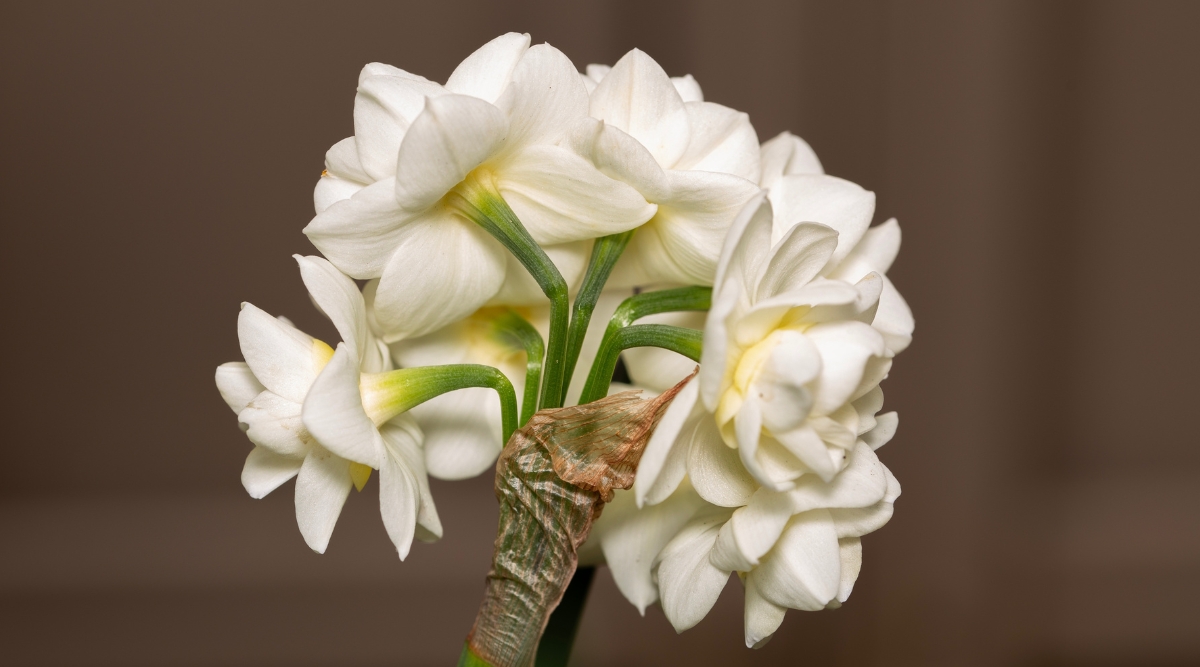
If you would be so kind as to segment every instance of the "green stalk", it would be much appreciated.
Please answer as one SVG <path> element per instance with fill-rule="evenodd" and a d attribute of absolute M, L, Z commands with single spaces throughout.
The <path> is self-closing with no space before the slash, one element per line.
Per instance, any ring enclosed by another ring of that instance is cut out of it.
<path fill-rule="evenodd" d="M 515 391 L 505 375 L 494 367 L 475 364 L 454 364 L 400 369 L 378 374 L 364 374 L 361 384 L 372 388 L 371 395 L 381 397 L 378 403 L 364 406 L 369 414 L 380 416 L 380 422 L 400 414 L 442 394 L 459 389 L 475 387 L 489 388 L 495 390 L 499 396 L 501 405 L 503 438 L 506 443 L 517 427 L 517 407 Z"/>
<path fill-rule="evenodd" d="M 512 309 L 507 309 L 492 322 L 496 335 L 514 348 L 525 350 L 527 358 L 527 365 L 524 395 L 521 406 L 520 425 L 526 424 L 537 409 L 539 383 L 542 371 L 544 348 L 543 339 L 536 329 L 524 318 Z"/>
<path fill-rule="evenodd" d="M 563 361 L 565 356 L 569 309 L 567 285 L 557 268 L 530 234 L 500 195 L 488 173 L 473 173 L 445 197 L 448 204 L 481 227 L 499 241 L 526 268 L 550 301 L 550 331 L 541 386 L 540 408 L 561 407 Z"/>
<path fill-rule="evenodd" d="M 616 263 L 629 242 L 635 230 L 628 231 L 599 238 L 595 241 L 584 280 L 579 293 L 576 297 L 571 318 L 563 374 L 562 393 L 560 405 L 564 402 L 583 343 L 595 305 Z"/>
<path fill-rule="evenodd" d="M 617 330 L 613 336 L 606 335 L 595 360 L 580 398 L 581 405 L 603 398 L 607 395 L 613 373 L 620 354 L 624 350 L 635 347 L 657 347 L 673 351 L 699 362 L 701 354 L 703 332 L 678 326 L 658 324 L 644 324 L 628 326 Z"/>

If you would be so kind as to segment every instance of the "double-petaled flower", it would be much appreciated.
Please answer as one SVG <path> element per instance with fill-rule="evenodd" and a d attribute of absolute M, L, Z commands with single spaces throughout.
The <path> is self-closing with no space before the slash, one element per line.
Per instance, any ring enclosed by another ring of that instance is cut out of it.
<path fill-rule="evenodd" d="M 462 62 L 443 86 L 391 66 L 371 64 L 361 72 L 355 107 L 355 136 L 337 143 L 326 156 L 327 169 L 315 191 L 317 214 L 304 232 L 334 265 L 356 279 L 379 278 L 374 316 L 389 341 L 425 334 L 463 318 L 499 295 L 505 303 L 526 302 L 541 294 L 536 285 L 499 243 L 478 225 L 478 212 L 494 208 L 501 198 L 559 266 L 569 283 L 583 272 L 589 239 L 631 229 L 651 218 L 657 209 L 629 185 L 609 177 L 565 145 L 564 139 L 588 116 L 589 96 L 572 63 L 549 44 L 530 47 L 528 35 L 510 33 L 489 42 Z"/>
<path fill-rule="evenodd" d="M 244 361 L 222 364 L 215 375 L 218 388 L 255 446 L 246 461 L 241 480 L 252 497 L 261 498 L 296 476 L 295 499 L 298 526 L 308 546 L 323 554 L 351 486 L 364 487 L 374 469 L 380 471 L 380 504 L 385 526 L 402 559 L 407 555 L 414 536 L 427 541 L 440 537 L 442 530 L 427 484 L 421 432 L 411 417 L 395 410 L 399 392 L 387 382 L 391 363 L 386 348 L 369 331 L 363 299 L 355 284 L 323 258 L 297 256 L 303 280 L 317 306 L 332 322 L 343 340 L 335 349 L 248 303 L 243 304 L 237 325 Z"/>

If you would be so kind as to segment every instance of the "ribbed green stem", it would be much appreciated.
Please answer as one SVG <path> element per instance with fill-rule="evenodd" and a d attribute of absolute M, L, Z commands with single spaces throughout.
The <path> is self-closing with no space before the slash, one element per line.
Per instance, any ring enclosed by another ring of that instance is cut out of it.
<path fill-rule="evenodd" d="M 628 231 L 599 238 L 595 241 L 583 283 L 574 303 L 568 336 L 567 348 L 564 365 L 561 401 L 565 402 L 566 396 L 596 303 L 616 263 L 629 242 L 635 230 Z"/>
<path fill-rule="evenodd" d="M 537 409 L 539 384 L 543 365 L 544 344 L 541 335 L 527 320 L 511 309 L 507 309 L 491 322 L 496 334 L 507 343 L 518 349 L 526 351 L 527 363 L 526 377 L 519 424 L 525 425 Z"/>
<path fill-rule="evenodd" d="M 361 387 L 368 387 L 371 391 L 364 394 L 364 401 L 373 400 L 370 405 L 364 405 L 369 414 L 381 416 L 379 421 L 398 415 L 442 394 L 459 389 L 475 387 L 494 389 L 500 397 L 503 438 L 506 443 L 517 427 L 517 407 L 515 391 L 507 377 L 500 371 L 490 366 L 474 364 L 456 364 L 399 369 L 379 374 L 364 374 L 360 383 Z"/>
<path fill-rule="evenodd" d="M 455 188 L 445 199 L 446 203 L 477 224 L 499 241 L 526 268 L 550 301 L 550 333 L 546 351 L 541 388 L 540 408 L 557 407 L 561 406 L 563 361 L 565 356 L 569 309 L 567 285 L 557 268 L 503 199 L 488 173 L 477 170 Z"/>
<path fill-rule="evenodd" d="M 628 326 L 638 319 L 659 313 L 682 311 L 705 311 L 710 308 L 712 288 L 708 287 L 690 286 L 675 289 L 647 292 L 634 295 L 624 300 L 611 318 L 605 336 L 614 330 Z"/>
<path fill-rule="evenodd" d="M 581 405 L 606 397 L 620 352 L 633 347 L 658 347 L 676 352 L 698 362 L 700 358 L 702 346 L 702 331 L 664 324 L 645 324 L 622 327 L 605 335 L 580 398 Z"/>

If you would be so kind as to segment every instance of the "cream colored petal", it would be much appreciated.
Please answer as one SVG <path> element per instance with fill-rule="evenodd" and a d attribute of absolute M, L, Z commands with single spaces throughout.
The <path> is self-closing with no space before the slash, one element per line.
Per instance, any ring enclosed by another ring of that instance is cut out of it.
<path fill-rule="evenodd" d="M 899 252 L 901 241 L 901 231 L 896 219 L 892 218 L 882 224 L 869 228 L 858 243 L 842 261 L 829 273 L 829 277 L 853 283 L 873 271 L 883 276 L 890 268 Z"/>
<path fill-rule="evenodd" d="M 707 171 L 731 174 L 758 184 L 761 170 L 758 138 L 747 114 L 718 104 L 698 101 L 686 103 L 691 134 L 686 152 L 675 165 L 675 169 Z"/>
<path fill-rule="evenodd" d="M 258 381 L 270 391 L 296 403 L 302 403 L 310 385 L 328 358 L 328 347 L 304 333 L 282 322 L 249 303 L 244 303 L 238 319 L 238 332 L 241 351 L 249 367 Z"/>
<path fill-rule="evenodd" d="M 698 83 L 691 74 L 680 77 L 671 77 L 671 82 L 682 99 L 685 103 L 692 102 L 703 102 L 703 94 L 701 88 Z"/>
<path fill-rule="evenodd" d="M 708 555 L 715 541 L 720 527 L 728 518 L 729 510 L 712 510 L 701 514 L 691 520 L 661 551 L 656 571 L 663 611 L 678 633 L 695 626 L 711 610 L 727 581 L 730 573 L 716 569 L 710 562 Z"/>
<path fill-rule="evenodd" d="M 371 184 L 374 180 L 364 170 L 359 156 L 355 137 L 351 136 L 336 143 L 327 151 L 325 158 L 325 168 L 329 175 L 342 180 L 364 186 Z"/>
<path fill-rule="evenodd" d="M 819 175 L 795 175 L 782 177 L 771 189 L 770 196 L 774 208 L 775 218 L 773 239 L 778 240 L 790 226 L 800 222 L 817 222 L 835 229 L 839 234 L 838 246 L 830 260 L 828 269 L 836 268 L 858 243 L 870 224 L 874 212 L 875 195 L 851 182 L 831 176 Z"/>
<path fill-rule="evenodd" d="M 911 342 L 914 328 L 914 320 L 913 315 L 908 305 L 895 287 L 888 278 L 884 275 L 882 292 L 879 299 L 878 306 L 872 325 L 884 335 L 888 349 L 897 355 L 909 346 Z"/>
<path fill-rule="evenodd" d="M 879 415 L 875 418 L 876 424 L 874 428 L 867 432 L 862 434 L 862 439 L 872 450 L 876 450 L 889 442 L 894 436 L 898 427 L 898 415 L 895 411 Z"/>
<path fill-rule="evenodd" d="M 239 423 L 243 424 L 248 438 L 257 445 L 264 447 L 278 454 L 300 457 L 305 456 L 312 444 L 311 438 L 303 426 L 300 409 L 300 404 L 281 397 L 269 391 L 264 391 L 251 400 L 238 416 Z"/>
<path fill-rule="evenodd" d="M 495 38 L 474 52 L 461 62 L 446 82 L 445 88 L 454 93 L 473 96 L 493 103 L 509 84 L 513 71 L 530 45 L 530 35 L 510 32 Z"/>
<path fill-rule="evenodd" d="M 438 479 L 455 480 L 472 478 L 491 468 L 502 447 L 499 401 L 494 390 L 482 388 L 468 388 L 441 395 L 413 409 L 412 413 L 425 433 L 425 460 L 430 474 Z"/>
<path fill-rule="evenodd" d="M 626 132 L 612 125 L 590 118 L 585 118 L 576 123 L 563 141 L 563 145 L 588 160 L 603 173 L 610 177 L 630 185 L 643 195 L 650 202 L 662 201 L 669 197 L 670 189 L 665 172 L 647 148 Z"/>
<path fill-rule="evenodd" d="M 621 58 L 600 82 L 590 97 L 590 111 L 592 116 L 627 132 L 644 145 L 664 168 L 672 168 L 686 150 L 689 134 L 687 113 L 682 99 L 669 78 L 659 65 L 641 50 L 634 49 Z"/>
<path fill-rule="evenodd" d="M 399 147 L 412 121 L 423 110 L 426 97 L 435 97 L 447 92 L 438 84 L 416 76 L 375 75 L 361 79 L 355 100 L 354 114 L 355 144 L 362 169 L 369 177 L 371 182 L 389 179 L 395 175 Z"/>
<path fill-rule="evenodd" d="M 354 278 L 363 279 L 378 277 L 405 232 L 405 225 L 416 216 L 400 210 L 395 198 L 394 185 L 391 181 L 380 181 L 359 191 L 348 199 L 335 202 L 315 217 L 303 230 L 315 247 L 339 269 Z"/>
<path fill-rule="evenodd" d="M 600 543 L 606 562 L 621 593 L 644 615 L 646 608 L 658 599 L 658 591 L 652 577 L 652 565 L 663 548 L 704 503 L 691 489 L 684 487 L 660 504 L 639 509 L 631 492 L 617 490 L 615 499 L 606 505 L 594 528 L 599 534 Z"/>
<path fill-rule="evenodd" d="M 283 456 L 257 445 L 246 458 L 241 477 L 243 486 L 252 498 L 261 499 L 284 483 L 296 476 L 300 469 L 304 459 L 300 457 Z"/>
<path fill-rule="evenodd" d="M 506 143 L 510 148 L 558 142 L 577 121 L 587 117 L 589 108 L 589 95 L 572 63 L 561 51 L 547 44 L 541 44 L 527 49 L 512 74 L 512 100 L 510 108 L 510 127 Z"/>
<path fill-rule="evenodd" d="M 357 361 L 345 343 L 340 343 L 332 358 L 313 384 L 304 402 L 302 414 L 305 427 L 317 442 L 339 456 L 377 469 L 384 463 L 385 453 L 382 439 L 363 406 L 363 398 L 360 391 L 360 374 Z"/>
<path fill-rule="evenodd" d="M 832 518 L 827 510 L 815 510 L 792 517 L 777 544 L 752 573 L 759 591 L 766 600 L 783 607 L 812 611 L 822 609 L 837 596 L 841 582 L 841 558 L 837 535 Z"/>
<path fill-rule="evenodd" d="M 351 462 L 317 446 L 305 458 L 298 474 L 295 489 L 295 499 L 297 522 L 301 533 L 309 547 L 318 553 L 324 553 L 343 505 L 349 493 L 352 483 L 349 468 Z"/>
<path fill-rule="evenodd" d="M 761 187 L 772 188 L 783 175 L 801 174 L 824 174 L 823 169 L 814 151 L 804 140 L 786 131 L 763 143 L 761 147 Z"/>
<path fill-rule="evenodd" d="M 630 185 L 604 175 L 588 161 L 573 152 L 559 146 L 539 145 L 525 148 L 514 153 L 497 166 L 497 186 L 505 200 L 537 242 L 548 245 L 594 238 L 628 230 L 640 225 L 653 217 L 657 209 Z"/>
<path fill-rule="evenodd" d="M 752 571 L 745 579 L 745 596 L 744 629 L 747 648 L 763 648 L 782 624 L 787 608 L 775 604 L 764 598 L 758 589 L 757 578 Z"/>
<path fill-rule="evenodd" d="M 358 288 L 350 278 L 338 270 L 329 262 L 322 257 L 293 255 L 299 265 L 302 278 L 313 300 L 321 312 L 329 318 L 343 340 L 355 354 L 356 362 L 366 358 L 369 344 L 373 343 L 367 324 L 364 300 Z"/>
<path fill-rule="evenodd" d="M 871 359 L 882 357 L 886 352 L 883 337 L 871 327 L 859 321 L 825 323 L 814 325 L 805 332 L 806 337 L 820 350 L 822 361 L 822 371 L 814 409 L 815 414 L 828 414 L 854 398 Z M 860 393 L 865 393 L 871 387 L 865 387 Z"/>
<path fill-rule="evenodd" d="M 820 223 L 799 223 L 790 228 L 772 250 L 771 257 L 755 289 L 755 300 L 762 300 L 807 286 L 823 269 L 836 248 L 838 235 L 836 231 Z"/>
<path fill-rule="evenodd" d="M 248 365 L 243 362 L 227 362 L 217 367 L 215 378 L 217 387 L 223 399 L 236 414 L 242 411 L 251 400 L 266 389 L 254 376 Z"/>
<path fill-rule="evenodd" d="M 417 486 L 420 503 L 416 518 L 416 539 L 425 542 L 434 542 L 442 537 L 443 529 L 432 497 L 425 465 L 422 443 L 423 434 L 415 419 L 409 414 L 399 416 L 379 428 L 390 456 L 412 473 Z"/>
<path fill-rule="evenodd" d="M 433 211 L 406 227 L 406 234 L 393 253 L 376 290 L 373 305 L 375 319 L 387 342 L 426 334 L 469 315 L 489 300 L 499 289 L 504 279 L 506 251 L 482 229 L 466 220 L 444 211 Z"/>
<path fill-rule="evenodd" d="M 697 401 L 698 383 L 693 379 L 685 385 L 666 408 L 646 447 L 639 463 L 633 487 L 633 494 L 637 506 L 657 504 L 673 493 L 686 473 L 686 459 L 690 444 L 690 435 L 695 426 L 694 422 L 704 414 Z"/>
<path fill-rule="evenodd" d="M 323 174 L 314 189 L 314 207 L 316 214 L 320 214 L 336 203 L 349 199 L 366 187 L 359 183 L 347 180 L 328 174 Z"/>
<path fill-rule="evenodd" d="M 839 604 L 845 602 L 849 597 L 861 569 L 862 561 L 862 550 L 861 541 L 857 538 L 839 539 L 841 566 L 841 579 L 836 600 Z"/>
<path fill-rule="evenodd" d="M 688 474 L 693 486 L 706 501 L 722 507 L 736 507 L 746 504 L 758 486 L 739 458 L 737 451 L 725 445 L 710 414 L 697 420 L 695 429 L 691 435 L 687 463 Z"/>

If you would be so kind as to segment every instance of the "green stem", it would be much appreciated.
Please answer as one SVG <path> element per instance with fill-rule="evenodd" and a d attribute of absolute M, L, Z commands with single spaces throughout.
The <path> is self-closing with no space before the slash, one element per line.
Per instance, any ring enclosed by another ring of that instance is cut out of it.
<path fill-rule="evenodd" d="M 620 347 L 616 338 L 623 336 L 636 336 L 640 334 L 620 334 L 635 321 L 646 316 L 667 312 L 708 310 L 711 300 L 711 287 L 692 286 L 667 290 L 641 293 L 625 299 L 616 310 L 607 327 L 597 355 L 580 400 L 580 405 L 605 396 L 620 352 L 625 349 L 642 345 L 630 344 Z M 698 353 L 693 359 L 699 361 Z"/>
<path fill-rule="evenodd" d="M 575 300 L 569 329 L 563 374 L 562 393 L 562 402 L 564 402 L 592 315 L 598 299 L 616 263 L 629 242 L 635 230 L 628 231 L 599 238 L 595 241 L 584 280 L 580 290 Z"/>
<path fill-rule="evenodd" d="M 359 385 L 369 388 L 370 392 L 364 393 L 364 402 L 370 395 L 379 399 L 365 406 L 368 414 L 380 416 L 377 423 L 385 421 L 442 394 L 459 389 L 475 387 L 494 389 L 500 397 L 503 438 L 506 443 L 517 428 L 517 405 L 515 391 L 507 377 L 500 371 L 490 366 L 474 364 L 456 364 L 401 369 L 375 374 L 364 374 Z"/>
<path fill-rule="evenodd" d="M 527 360 L 526 377 L 519 424 L 523 426 L 527 423 L 537 409 L 539 383 L 543 365 L 544 343 L 540 334 L 527 320 L 511 309 L 507 309 L 493 320 L 492 324 L 497 335 L 510 345 L 526 352 Z"/>
<path fill-rule="evenodd" d="M 558 606 L 551 615 L 538 647 L 535 663 L 535 667 L 565 667 L 568 662 L 575 637 L 578 631 L 584 607 L 595 573 L 595 567 L 578 567 L 575 572 Z"/>
<path fill-rule="evenodd" d="M 540 408 L 561 407 L 562 366 L 565 355 L 569 310 L 567 285 L 557 268 L 500 195 L 488 173 L 473 173 L 446 196 L 446 203 L 477 224 L 499 241 L 526 268 L 550 301 L 550 332 L 543 371 Z"/>
<path fill-rule="evenodd" d="M 644 324 L 627 326 L 616 330 L 611 336 L 606 333 L 580 398 L 581 405 L 606 397 L 620 352 L 633 347 L 658 347 L 676 352 L 698 362 L 700 358 L 702 346 L 702 331 L 664 324 Z"/>

